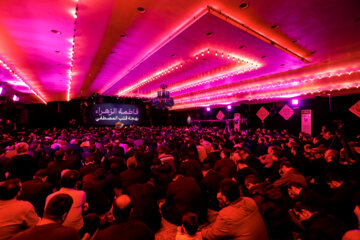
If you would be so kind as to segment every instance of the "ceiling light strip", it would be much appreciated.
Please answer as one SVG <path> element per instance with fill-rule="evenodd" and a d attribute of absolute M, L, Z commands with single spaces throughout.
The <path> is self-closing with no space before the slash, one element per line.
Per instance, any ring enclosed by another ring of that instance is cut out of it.
<path fill-rule="evenodd" d="M 210 13 L 239 28 L 272 45 L 282 50 L 306 63 L 310 63 L 311 62 L 304 57 L 277 43 L 269 38 L 240 22 L 218 10 L 210 6 L 208 6 L 208 10 Z"/>
<path fill-rule="evenodd" d="M 191 20 L 183 24 L 171 34 L 167 37 L 158 45 L 152 48 L 146 53 L 144 57 L 143 57 L 135 64 L 118 78 L 118 80 L 113 81 L 102 89 L 100 90 L 100 94 L 102 94 L 110 88 L 116 83 L 119 81 L 143 62 L 153 55 L 155 53 L 169 42 L 171 41 L 189 27 L 205 14 L 208 13 L 208 9 L 204 9 L 199 12 L 193 17 L 192 16 Z"/>
<path fill-rule="evenodd" d="M 250 60 L 242 57 L 231 54 L 225 54 L 226 58 L 230 59 L 234 62 L 241 63 L 241 65 L 246 64 L 240 71 L 236 67 L 229 71 L 225 73 L 221 73 L 215 76 L 197 79 L 192 79 L 183 83 L 169 88 L 169 91 L 173 93 L 185 90 L 194 87 L 202 85 L 211 83 L 225 78 L 230 77 L 237 75 L 257 69 L 262 65 L 255 61 Z M 200 59 L 205 56 L 213 53 L 216 57 L 224 57 L 224 52 L 213 50 L 208 49 L 194 55 L 192 60 L 196 60 Z M 157 92 L 151 92 L 151 93 L 144 96 L 148 97 L 153 97 Z M 185 64 L 188 62 L 184 62 L 181 64 Z M 166 72 L 166 70 L 159 71 L 161 72 L 164 71 Z"/>
<path fill-rule="evenodd" d="M 15 78 L 21 82 L 38 98 L 45 104 L 47 104 L 47 102 L 41 95 L 41 94 L 36 91 L 24 80 L 12 69 L 2 60 L 0 58 L 0 64 L 12 74 Z"/>
<path fill-rule="evenodd" d="M 173 110 L 180 109 L 184 109 L 204 106 L 205 105 L 211 106 L 218 105 L 225 101 L 239 102 L 241 101 L 264 100 L 284 98 L 290 98 L 296 96 L 317 94 L 322 93 L 345 90 L 356 89 L 360 88 L 360 81 L 356 81 L 358 82 L 339 84 L 341 85 L 334 85 L 330 88 L 323 88 L 309 89 L 301 91 L 288 91 L 276 92 L 254 95 L 251 94 L 250 96 L 236 98 L 230 97 L 232 98 L 227 98 L 224 96 L 220 96 L 209 99 L 203 101 L 199 101 L 190 103 L 178 104 L 178 103 L 171 109 Z"/>
<path fill-rule="evenodd" d="M 78 12 L 79 0 L 75 0 L 76 4 L 75 10 L 72 13 L 72 14 L 74 18 L 74 27 L 73 36 L 71 40 L 70 41 L 72 45 L 70 49 L 70 68 L 68 72 L 69 82 L 68 81 L 67 97 L 67 101 L 70 101 L 71 97 L 71 88 L 73 72 L 74 53 L 75 44 L 75 40 L 76 34 L 75 36 L 76 30 L 77 20 L 78 16 Z"/>
<path fill-rule="evenodd" d="M 197 99 L 205 99 L 224 96 L 231 94 L 244 93 L 257 90 L 258 91 L 267 90 L 271 88 L 278 87 L 284 87 L 282 86 L 290 87 L 294 87 L 298 86 L 302 84 L 306 84 L 326 78 L 338 77 L 342 76 L 346 76 L 360 72 L 360 70 L 354 70 L 350 71 L 346 70 L 348 71 L 340 72 L 320 73 L 320 74 L 303 79 L 299 80 L 298 78 L 296 79 L 273 81 L 267 84 L 263 84 L 259 85 L 258 83 L 249 85 L 247 88 L 243 85 L 237 88 L 232 87 L 228 89 L 220 90 L 216 90 L 216 93 L 213 91 L 209 93 L 198 95 Z M 194 100 L 194 96 L 190 96 L 186 97 L 174 98 L 176 102 L 188 102 Z"/>
<path fill-rule="evenodd" d="M 213 76 L 209 78 L 204 78 L 195 80 L 191 80 L 179 85 L 170 88 L 169 91 L 173 92 L 180 91 L 193 87 L 205 84 L 219 80 L 227 77 L 236 75 L 244 73 L 252 70 L 261 67 L 261 64 L 255 61 L 250 60 L 242 57 L 231 54 L 225 53 L 226 58 L 230 59 L 234 62 L 241 63 L 241 65 L 245 63 L 247 68 L 242 68 L 240 71 L 232 70 L 224 74 L 220 74 L 216 76 Z M 196 60 L 201 60 L 201 58 L 212 53 L 213 52 L 215 56 L 224 58 L 224 52 L 213 50 L 207 49 L 192 56 L 194 57 L 189 60 L 181 62 L 174 65 L 165 69 L 161 70 L 147 78 L 141 80 L 137 83 L 125 89 L 118 93 L 118 95 L 123 95 L 133 90 L 141 87 L 149 83 L 158 79 L 159 78 L 179 69 L 183 68 L 183 65 L 185 65 L 191 61 Z M 144 96 L 148 97 L 152 97 L 157 92 L 153 92 Z"/>

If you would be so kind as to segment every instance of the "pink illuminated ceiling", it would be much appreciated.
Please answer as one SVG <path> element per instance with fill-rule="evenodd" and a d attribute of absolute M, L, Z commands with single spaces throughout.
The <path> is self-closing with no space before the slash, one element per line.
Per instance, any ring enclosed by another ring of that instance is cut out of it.
<path fill-rule="evenodd" d="M 302 0 L 283 1 L 251 0 L 245 1 L 223 0 L 190 1 L 178 0 L 134 1 L 112 0 L 54 0 L 50 1 L 36 0 L 0 0 L 0 86 L 5 86 L 7 94 L 17 94 L 24 103 L 40 103 L 54 101 L 62 101 L 89 96 L 94 93 L 111 96 L 154 97 L 161 84 L 165 83 L 175 100 L 174 109 L 179 109 L 235 103 L 278 100 L 295 96 L 308 97 L 324 94 L 340 95 L 360 92 L 360 2 L 356 0 L 339 1 L 335 0 L 306 1 Z"/>

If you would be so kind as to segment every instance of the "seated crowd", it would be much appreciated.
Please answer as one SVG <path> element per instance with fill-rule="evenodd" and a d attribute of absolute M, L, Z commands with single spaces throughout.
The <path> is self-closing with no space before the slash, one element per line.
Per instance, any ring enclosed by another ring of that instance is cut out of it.
<path fill-rule="evenodd" d="M 87 129 L 80 127 L 76 129 L 39 129 L 1 134 L 0 142 L 0 240 L 15 239 L 105 239 L 155 239 L 156 233 L 161 230 L 163 220 L 178 226 L 175 239 L 215 239 L 278 240 L 307 239 L 342 240 L 360 239 L 358 224 L 360 220 L 359 149 L 357 140 L 349 141 L 339 132 L 333 133 L 324 129 L 319 136 L 314 137 L 301 133 L 297 137 L 284 130 L 280 132 L 261 129 L 255 131 L 227 132 L 217 128 L 184 127 L 180 128 L 169 127 L 155 128 L 132 126 L 126 126 L 121 128 L 101 127 Z M 210 221 L 209 212 L 215 213 L 216 217 Z"/>

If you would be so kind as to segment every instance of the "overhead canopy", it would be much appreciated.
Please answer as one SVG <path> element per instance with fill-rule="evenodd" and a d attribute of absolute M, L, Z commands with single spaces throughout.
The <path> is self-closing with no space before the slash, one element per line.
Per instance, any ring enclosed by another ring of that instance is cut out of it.
<path fill-rule="evenodd" d="M 175 101 L 175 109 L 264 100 L 275 100 L 298 96 L 303 97 L 325 94 L 339 95 L 359 92 L 360 76 L 360 2 L 356 0 L 339 1 L 335 0 L 306 1 L 302 0 L 249 0 L 245 1 L 223 0 L 174 0 L 138 1 L 110 0 L 1 0 L 0 8 L 0 86 L 4 86 L 7 94 L 17 94 L 24 103 L 39 103 L 53 101 L 62 101 L 89 96 L 95 93 L 111 96 L 154 97 L 161 84 L 165 83 Z"/>

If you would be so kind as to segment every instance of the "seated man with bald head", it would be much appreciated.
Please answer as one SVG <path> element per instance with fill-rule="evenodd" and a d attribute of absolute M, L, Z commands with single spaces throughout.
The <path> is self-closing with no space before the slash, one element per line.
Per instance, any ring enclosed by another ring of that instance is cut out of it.
<path fill-rule="evenodd" d="M 131 240 L 152 240 L 155 238 L 154 233 L 147 225 L 137 220 L 130 219 L 130 215 L 132 210 L 131 201 L 130 197 L 127 195 L 121 195 L 116 199 L 114 200 L 113 207 L 113 214 L 116 220 L 112 225 L 102 230 L 96 235 L 95 240 L 110 240 L 114 239 Z"/>

